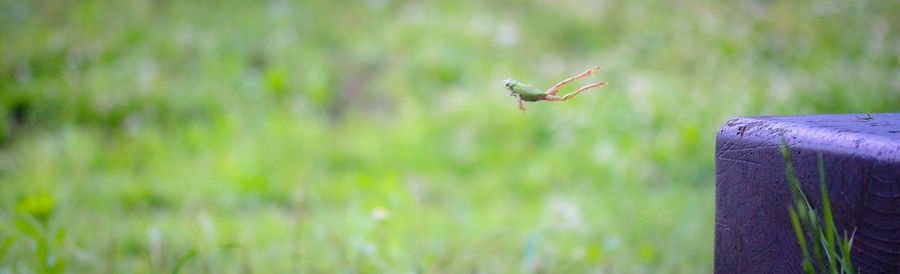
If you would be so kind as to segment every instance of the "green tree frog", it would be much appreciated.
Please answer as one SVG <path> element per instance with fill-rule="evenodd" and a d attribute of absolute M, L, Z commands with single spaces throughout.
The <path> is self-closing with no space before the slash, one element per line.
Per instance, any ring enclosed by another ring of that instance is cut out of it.
<path fill-rule="evenodd" d="M 574 97 L 580 93 L 591 88 L 603 86 L 607 83 L 603 81 L 584 86 L 572 92 L 560 97 L 556 95 L 562 86 L 569 83 L 597 72 L 601 68 L 598 66 L 590 68 L 586 71 L 572 77 L 566 79 L 560 82 L 546 91 L 538 89 L 512 79 L 508 79 L 504 81 L 505 87 L 510 91 L 510 95 L 518 99 L 519 108 L 525 112 L 525 107 L 524 102 L 548 101 L 555 102 L 560 102 L 565 101 Z"/>

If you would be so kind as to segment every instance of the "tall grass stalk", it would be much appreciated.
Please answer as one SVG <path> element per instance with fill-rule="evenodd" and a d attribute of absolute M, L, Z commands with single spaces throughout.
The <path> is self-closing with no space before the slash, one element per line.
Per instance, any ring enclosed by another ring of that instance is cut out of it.
<path fill-rule="evenodd" d="M 794 203 L 788 209 L 796 236 L 803 255 L 803 268 L 805 273 L 856 273 L 853 268 L 850 256 L 853 234 L 848 238 L 846 231 L 843 235 L 837 234 L 830 202 L 824 169 L 824 162 L 822 154 L 818 154 L 819 185 L 820 189 L 823 214 L 820 218 L 802 190 L 794 169 L 790 152 L 785 142 L 782 140 L 780 148 L 785 164 L 785 172 L 792 191 Z"/>

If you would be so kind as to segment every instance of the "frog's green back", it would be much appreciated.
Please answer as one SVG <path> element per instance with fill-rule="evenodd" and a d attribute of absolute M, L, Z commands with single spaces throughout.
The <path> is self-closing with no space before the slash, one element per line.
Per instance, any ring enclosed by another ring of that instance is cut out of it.
<path fill-rule="evenodd" d="M 522 100 L 531 102 L 536 101 L 543 99 L 544 95 L 544 91 L 530 86 L 512 79 L 505 80 L 505 86 L 513 92 L 520 95 Z"/>

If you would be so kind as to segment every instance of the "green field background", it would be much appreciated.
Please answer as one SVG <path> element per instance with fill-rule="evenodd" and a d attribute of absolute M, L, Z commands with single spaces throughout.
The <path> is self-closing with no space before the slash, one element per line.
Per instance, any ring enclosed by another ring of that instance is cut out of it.
<path fill-rule="evenodd" d="M 900 111 L 900 1 L 799 0 L 795 1 L 550 1 L 183 1 L 149 0 L 22 1 L 0 0 L 0 273 L 446 273 L 711 273 L 714 235 L 715 133 L 724 122 L 736 116 Z M 564 103 L 533 103 L 523 113 L 501 85 L 509 77 L 544 88 L 597 64 L 605 69 L 578 84 L 604 80 L 610 84 Z"/>

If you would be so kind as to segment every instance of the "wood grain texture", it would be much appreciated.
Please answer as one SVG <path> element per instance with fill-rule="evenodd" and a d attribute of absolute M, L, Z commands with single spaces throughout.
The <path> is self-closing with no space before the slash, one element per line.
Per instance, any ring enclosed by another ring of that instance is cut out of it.
<path fill-rule="evenodd" d="M 779 147 L 783 136 L 792 154 L 798 178 L 811 203 L 820 210 L 818 179 L 817 154 L 821 153 L 824 158 L 826 180 L 838 231 L 856 231 L 851 256 L 855 266 L 863 273 L 900 273 L 900 114 L 844 114 L 834 115 L 747 117 L 733 119 L 725 123 L 717 135 L 716 152 L 716 202 L 715 273 L 801 273 L 802 256 L 787 212 L 792 200 Z"/>

